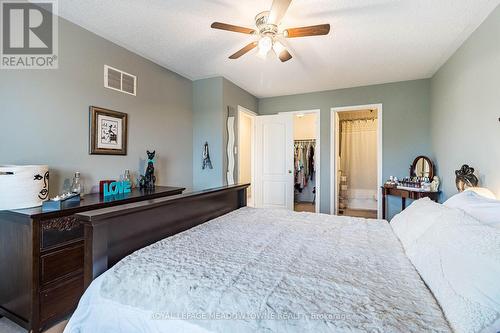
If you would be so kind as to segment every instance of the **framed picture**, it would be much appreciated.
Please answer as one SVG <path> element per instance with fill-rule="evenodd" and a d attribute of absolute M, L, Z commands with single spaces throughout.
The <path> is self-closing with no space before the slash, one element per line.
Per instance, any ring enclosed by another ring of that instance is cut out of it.
<path fill-rule="evenodd" d="M 91 105 L 90 110 L 90 154 L 113 155 L 127 155 L 127 115 L 128 114 L 96 107 Z"/>

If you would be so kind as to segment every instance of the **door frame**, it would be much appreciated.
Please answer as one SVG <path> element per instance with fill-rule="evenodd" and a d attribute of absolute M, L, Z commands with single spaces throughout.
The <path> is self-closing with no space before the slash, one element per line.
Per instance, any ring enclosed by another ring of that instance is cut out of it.
<path fill-rule="evenodd" d="M 321 109 L 309 109 L 311 110 L 288 111 L 282 112 L 277 113 L 282 114 L 293 116 L 300 114 L 316 114 L 316 137 L 315 160 L 315 173 L 316 179 L 315 183 L 316 185 L 315 208 L 315 212 L 320 214 L 321 184 Z M 290 149 L 294 150 L 294 144 L 293 139 L 291 143 Z M 294 186 L 291 187 L 294 188 Z"/>
<path fill-rule="evenodd" d="M 237 145 L 235 151 L 237 156 L 236 158 L 238 162 L 237 164 L 238 180 L 237 182 L 240 183 L 240 147 L 241 139 L 240 124 L 241 116 L 248 117 L 252 119 L 251 131 L 252 135 L 251 140 L 251 177 L 251 181 L 250 192 L 251 202 L 246 203 L 248 206 L 253 207 L 255 198 L 255 154 L 255 118 L 259 114 L 242 106 L 238 105 L 237 110 L 238 117 L 237 118 Z"/>
<path fill-rule="evenodd" d="M 330 134 L 330 172 L 330 214 L 335 215 L 337 211 L 337 199 L 338 191 L 337 180 L 338 160 L 337 156 L 338 132 L 338 115 L 340 112 L 355 111 L 359 111 L 369 109 L 377 109 L 378 124 L 377 133 L 377 211 L 377 215 L 380 220 L 382 217 L 382 194 L 380 189 L 382 185 L 383 169 L 383 104 L 374 104 L 336 107 L 332 107 L 330 117 L 331 121 Z"/>

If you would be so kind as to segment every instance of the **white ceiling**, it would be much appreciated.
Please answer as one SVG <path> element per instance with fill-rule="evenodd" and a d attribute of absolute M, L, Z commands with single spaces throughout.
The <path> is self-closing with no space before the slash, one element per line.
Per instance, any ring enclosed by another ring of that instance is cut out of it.
<path fill-rule="evenodd" d="M 286 63 L 282 63 L 272 54 L 266 59 L 259 58 L 254 50 L 238 60 L 231 60 L 227 57 L 256 37 L 209 28 L 213 20 L 254 28 L 254 15 L 271 7 L 271 0 L 65 0 L 59 2 L 59 11 L 61 16 L 85 28 L 192 80 L 222 75 L 258 97 L 266 97 L 367 85 L 431 77 L 500 2 L 500 0 L 294 0 L 282 23 L 281 28 L 330 23 L 333 31 L 327 36 L 287 39 L 287 45 L 294 58 Z"/>

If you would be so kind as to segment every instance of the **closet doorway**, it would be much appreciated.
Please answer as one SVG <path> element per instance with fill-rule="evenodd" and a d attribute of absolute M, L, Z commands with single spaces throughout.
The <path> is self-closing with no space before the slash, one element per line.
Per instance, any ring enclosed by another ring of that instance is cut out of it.
<path fill-rule="evenodd" d="M 320 110 L 312 110 L 308 111 L 300 111 L 284 112 L 274 115 L 255 116 L 254 153 L 254 174 L 253 191 L 255 208 L 281 208 L 292 210 L 319 212 L 320 203 Z M 296 149 L 302 145 L 301 158 L 304 158 L 301 165 L 295 157 Z M 297 189 L 297 177 L 300 177 L 302 186 L 301 191 Z M 306 116 L 311 114 L 315 117 L 312 121 Z M 315 135 L 304 136 L 307 131 L 311 132 Z M 297 201 L 298 205 L 293 203 Z"/>
<path fill-rule="evenodd" d="M 293 172 L 294 176 L 294 210 L 300 212 L 314 212 L 319 213 L 320 209 L 319 192 L 320 177 L 319 166 L 320 113 L 317 109 L 312 111 L 305 111 L 293 112 L 294 162 L 294 168 Z"/>
<path fill-rule="evenodd" d="M 369 218 L 379 218 L 381 214 L 381 206 L 380 189 L 382 178 L 382 105 L 366 105 L 362 106 L 335 108 L 332 109 L 332 167 L 332 182 L 331 186 L 332 194 L 332 214 Z"/>
<path fill-rule="evenodd" d="M 309 212 L 314 213 L 319 211 L 316 204 L 318 201 L 316 197 L 319 182 L 317 182 L 318 173 L 316 169 L 317 165 L 316 161 L 318 149 L 317 144 L 318 121 L 319 115 L 315 112 L 294 113 L 293 124 L 293 136 L 294 142 L 293 146 L 294 166 L 294 210 L 298 212 Z"/>

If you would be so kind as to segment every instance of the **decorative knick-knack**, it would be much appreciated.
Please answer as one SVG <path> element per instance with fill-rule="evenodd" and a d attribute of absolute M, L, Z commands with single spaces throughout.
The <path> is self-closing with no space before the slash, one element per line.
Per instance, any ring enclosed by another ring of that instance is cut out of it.
<path fill-rule="evenodd" d="M 0 165 L 0 210 L 19 209 L 41 206 L 43 201 L 47 200 L 49 195 L 49 173 L 47 165 Z"/>
<path fill-rule="evenodd" d="M 148 161 L 146 170 L 145 175 L 141 176 L 139 183 L 140 188 L 151 189 L 155 188 L 155 184 L 156 178 L 154 174 L 154 164 L 155 151 L 151 152 L 150 153 L 148 149 L 147 153 L 148 157 Z"/>
<path fill-rule="evenodd" d="M 471 187 L 477 187 L 479 182 L 478 178 L 474 175 L 475 169 L 467 165 L 463 165 L 460 170 L 456 170 L 455 172 L 456 176 L 456 186 L 458 191 L 463 192 L 466 188 Z"/>
<path fill-rule="evenodd" d="M 208 167 L 209 169 L 213 169 L 209 153 L 209 149 L 208 142 L 206 142 L 204 146 L 203 155 L 203 161 L 202 168 L 203 170 Z"/>
<path fill-rule="evenodd" d="M 123 176 L 123 181 L 131 183 L 130 184 L 132 188 L 134 185 L 131 177 L 130 170 L 126 169 Z"/>
<path fill-rule="evenodd" d="M 80 194 L 82 197 L 84 192 L 83 184 L 82 184 L 80 172 L 75 172 L 74 179 L 73 177 L 72 184 L 70 190 L 70 192 L 76 194 Z"/>
<path fill-rule="evenodd" d="M 440 180 L 438 176 L 434 176 L 433 181 L 431 183 L 430 190 L 433 192 L 437 192 L 439 189 L 440 184 Z"/>

